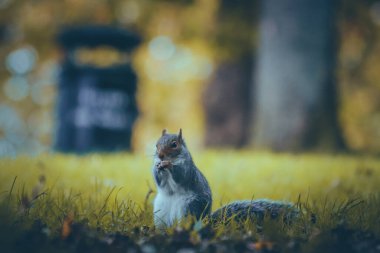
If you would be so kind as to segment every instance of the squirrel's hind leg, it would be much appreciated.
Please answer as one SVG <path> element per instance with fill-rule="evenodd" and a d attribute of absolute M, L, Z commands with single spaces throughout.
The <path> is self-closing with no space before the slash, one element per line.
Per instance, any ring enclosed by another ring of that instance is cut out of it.
<path fill-rule="evenodd" d="M 205 198 L 195 198 L 188 203 L 188 207 L 187 208 L 188 212 L 187 215 L 191 215 L 195 217 L 198 220 L 209 216 L 211 212 L 211 207 L 212 203 Z"/>

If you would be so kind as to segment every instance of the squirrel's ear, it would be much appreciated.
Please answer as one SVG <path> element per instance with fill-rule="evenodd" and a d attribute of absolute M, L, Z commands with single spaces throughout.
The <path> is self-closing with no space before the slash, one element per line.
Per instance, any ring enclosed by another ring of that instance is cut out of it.
<path fill-rule="evenodd" d="M 182 129 L 180 128 L 178 136 L 178 140 L 182 143 L 183 142 L 182 133 Z"/>
<path fill-rule="evenodd" d="M 163 129 L 162 134 L 162 136 L 166 135 L 167 131 L 167 129 Z"/>

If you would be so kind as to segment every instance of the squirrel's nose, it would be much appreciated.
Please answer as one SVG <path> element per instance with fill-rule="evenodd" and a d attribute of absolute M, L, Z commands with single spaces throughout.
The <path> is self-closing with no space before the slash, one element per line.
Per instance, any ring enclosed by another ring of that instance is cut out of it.
<path fill-rule="evenodd" d="M 164 155 L 161 151 L 160 153 L 159 151 L 158 156 L 162 161 L 164 157 Z"/>

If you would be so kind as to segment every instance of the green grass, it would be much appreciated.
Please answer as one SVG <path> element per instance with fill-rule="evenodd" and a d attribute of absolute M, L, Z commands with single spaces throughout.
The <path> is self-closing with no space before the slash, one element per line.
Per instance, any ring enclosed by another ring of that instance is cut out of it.
<path fill-rule="evenodd" d="M 212 251 L 212 246 L 222 252 L 240 251 L 236 247 L 251 251 L 266 247 L 268 251 L 281 252 L 319 252 L 316 250 L 343 249 L 357 252 L 355 246 L 363 242 L 365 249 L 376 249 L 380 243 L 380 189 L 380 159 L 361 156 L 352 157 L 309 154 L 299 155 L 222 151 L 207 151 L 193 154 L 195 162 L 209 180 L 214 199 L 213 210 L 233 200 L 239 199 L 266 198 L 291 201 L 299 204 L 303 211 L 301 218 L 289 226 L 280 221 L 266 220 L 261 232 L 253 223 L 220 225 L 209 227 L 206 222 L 196 223 L 186 222 L 178 227 L 174 227 L 163 233 L 154 229 L 152 218 L 152 203 L 155 189 L 150 169 L 153 157 L 133 154 L 75 156 L 59 155 L 49 155 L 0 160 L 1 226 L 1 241 L 9 251 L 15 250 L 14 245 L 27 241 L 32 248 L 43 249 L 47 252 L 53 247 L 62 251 L 78 251 L 78 243 L 84 241 L 71 239 L 76 233 L 82 234 L 91 252 L 91 245 L 98 249 L 110 236 L 114 242 L 116 232 L 122 236 L 125 247 L 147 248 L 151 247 L 160 252 L 168 252 L 185 246 L 201 251 Z M 63 228 L 67 225 L 71 228 L 68 235 L 62 235 Z M 312 213 L 318 220 L 314 223 L 310 221 Z M 345 240 L 348 244 L 342 244 L 341 240 Z"/>

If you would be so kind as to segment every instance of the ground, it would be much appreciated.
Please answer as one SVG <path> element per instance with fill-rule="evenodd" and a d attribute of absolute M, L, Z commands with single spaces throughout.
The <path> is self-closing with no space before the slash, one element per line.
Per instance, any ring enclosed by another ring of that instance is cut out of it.
<path fill-rule="evenodd" d="M 375 157 L 344 155 L 306 154 L 300 155 L 259 153 L 248 151 L 206 151 L 193 154 L 194 161 L 209 180 L 214 199 L 213 210 L 233 200 L 267 198 L 294 202 L 301 210 L 301 216 L 290 224 L 268 218 L 260 225 L 248 221 L 243 224 L 210 224 L 207 220 L 196 222 L 188 220 L 165 231 L 157 231 L 153 225 L 151 204 L 156 192 L 151 173 L 152 156 L 131 154 L 73 156 L 52 154 L 34 157 L 22 157 L 0 160 L 0 224 L 0 242 L 5 252 L 25 251 L 52 252 L 118 252 L 288 252 L 380 252 L 380 196 L 378 186 L 380 182 L 380 159 Z"/>

